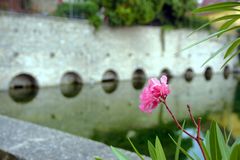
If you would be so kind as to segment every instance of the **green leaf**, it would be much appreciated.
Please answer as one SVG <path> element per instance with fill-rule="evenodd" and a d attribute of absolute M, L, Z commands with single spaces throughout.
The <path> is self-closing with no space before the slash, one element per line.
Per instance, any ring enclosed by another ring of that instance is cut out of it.
<path fill-rule="evenodd" d="M 165 154 L 160 141 L 158 137 L 156 137 L 155 143 L 155 147 L 156 155 L 158 160 L 166 160 Z"/>
<path fill-rule="evenodd" d="M 151 142 L 149 140 L 148 143 L 148 148 L 150 156 L 152 159 L 153 160 L 158 160 L 157 157 L 155 150 L 155 148 Z"/>
<path fill-rule="evenodd" d="M 240 28 L 240 26 L 236 26 L 223 30 L 217 32 L 212 34 L 201 40 L 192 44 L 191 45 L 184 48 L 180 50 L 180 52 L 188 49 L 199 44 L 208 40 L 219 35 L 220 34 L 227 32 L 231 30 L 237 29 Z"/>
<path fill-rule="evenodd" d="M 132 147 L 138 156 L 141 160 L 144 160 L 143 156 L 141 155 L 132 142 L 128 136 L 128 139 Z"/>
<path fill-rule="evenodd" d="M 194 160 L 194 158 L 190 155 L 189 154 L 187 151 L 180 146 L 178 144 L 171 136 L 172 135 L 169 135 L 172 140 L 175 144 L 175 146 L 176 144 L 178 148 L 179 147 L 183 154 L 184 153 L 189 159 Z"/>
<path fill-rule="evenodd" d="M 230 45 L 228 44 L 226 44 L 218 50 L 207 59 L 201 66 L 202 67 L 216 56 L 219 54 Z"/>
<path fill-rule="evenodd" d="M 230 155 L 230 150 L 229 146 L 225 143 L 224 137 L 218 125 L 217 124 L 216 122 L 216 129 L 218 141 L 219 146 L 222 156 L 222 158 L 227 160 Z"/>
<path fill-rule="evenodd" d="M 239 160 L 240 158 L 240 144 L 236 144 L 238 145 L 235 145 L 232 151 L 230 156 L 230 160 Z"/>
<path fill-rule="evenodd" d="M 236 7 L 240 5 L 240 3 L 236 2 L 224 2 L 220 3 L 217 3 L 203 7 L 198 8 L 193 11 L 193 13 L 211 12 L 216 11 L 222 11 L 235 10 L 237 10 L 233 8 Z"/>
<path fill-rule="evenodd" d="M 131 160 L 131 159 L 127 157 L 120 151 L 116 148 L 115 147 L 111 146 L 112 151 L 118 159 L 119 160 Z"/>
<path fill-rule="evenodd" d="M 228 15 L 220 17 L 210 21 L 209 22 L 204 24 L 198 28 L 196 29 L 187 36 L 188 37 L 195 33 L 195 32 L 199 31 L 205 27 L 213 23 L 218 22 L 224 20 L 235 19 L 236 17 L 236 19 L 240 18 L 240 14 L 230 14 L 232 15 Z"/>
<path fill-rule="evenodd" d="M 182 138 L 182 134 L 183 132 L 182 129 L 178 137 L 178 141 L 177 142 L 178 146 L 176 147 L 175 158 L 175 160 L 179 160 L 180 147 L 178 147 L 179 146 L 181 146 Z M 185 122 L 184 120 L 182 127 L 183 129 L 185 126 Z"/>
<path fill-rule="evenodd" d="M 99 157 L 95 157 L 95 160 L 103 160 L 103 159 Z"/>
<path fill-rule="evenodd" d="M 224 56 L 224 59 L 227 57 L 239 46 L 240 42 L 240 38 L 238 38 L 233 42 L 232 43 L 226 52 Z"/>
<path fill-rule="evenodd" d="M 228 28 L 235 22 L 240 18 L 234 18 L 232 19 L 231 19 L 223 24 L 220 28 L 220 30 L 224 30 Z M 219 34 L 221 35 L 218 35 L 219 38 L 222 34 Z"/>
<path fill-rule="evenodd" d="M 228 28 L 235 22 L 240 18 L 238 17 L 236 18 L 234 18 L 229 20 L 223 24 L 220 28 L 220 30 L 223 30 Z"/>
<path fill-rule="evenodd" d="M 205 138 L 206 149 L 209 151 L 211 151 L 210 146 L 210 133 L 209 129 L 206 133 Z"/>
<path fill-rule="evenodd" d="M 232 133 L 232 128 L 230 132 L 228 135 L 226 140 L 226 144 L 228 144 Z"/>
<path fill-rule="evenodd" d="M 232 151 L 236 145 L 240 144 L 240 138 L 238 138 L 238 140 L 237 138 L 231 147 L 231 153 Z"/>
<path fill-rule="evenodd" d="M 222 133 L 216 122 L 213 122 L 210 128 L 210 132 L 209 136 L 210 140 L 210 151 L 212 160 L 218 160 L 220 159 L 227 160 L 230 154 L 230 149 L 226 144 Z"/>
<path fill-rule="evenodd" d="M 216 124 L 215 122 L 211 124 L 209 137 L 210 143 L 210 151 L 212 160 L 218 160 L 222 159 L 221 153 L 218 143 L 217 133 L 216 128 Z"/>
<path fill-rule="evenodd" d="M 210 150 L 207 149 L 204 143 L 201 143 L 202 146 L 207 159 L 207 160 L 211 160 L 210 153 L 209 155 L 210 151 Z"/>
<path fill-rule="evenodd" d="M 221 67 L 221 69 L 223 69 L 229 61 L 239 54 L 240 52 L 240 50 L 236 52 L 226 61 L 225 62 Z"/>

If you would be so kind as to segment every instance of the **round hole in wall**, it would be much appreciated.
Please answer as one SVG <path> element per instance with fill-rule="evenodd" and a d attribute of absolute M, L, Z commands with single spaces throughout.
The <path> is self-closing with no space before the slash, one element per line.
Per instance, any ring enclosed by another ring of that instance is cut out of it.
<path fill-rule="evenodd" d="M 135 89 L 142 89 L 146 81 L 146 77 L 145 73 L 143 69 L 136 69 L 133 74 L 132 80 L 132 84 Z"/>
<path fill-rule="evenodd" d="M 230 67 L 229 66 L 225 66 L 224 69 L 223 73 L 224 79 L 228 79 L 231 72 Z"/>
<path fill-rule="evenodd" d="M 9 96 L 16 102 L 20 103 L 24 103 L 29 102 L 35 98 L 38 92 L 38 86 L 37 82 L 34 77 L 29 74 L 20 74 L 16 76 L 11 80 L 9 88 Z"/>
<path fill-rule="evenodd" d="M 106 53 L 106 57 L 110 57 L 110 53 Z"/>
<path fill-rule="evenodd" d="M 37 82 L 34 77 L 29 74 L 22 73 L 24 74 L 20 74 L 16 76 L 11 80 L 9 88 L 12 89 L 27 88 L 38 88 L 38 86 Z"/>
<path fill-rule="evenodd" d="M 111 93 L 115 91 L 117 89 L 118 83 L 118 77 L 116 72 L 112 70 L 107 70 L 104 74 L 102 80 L 102 86 L 103 90 L 107 93 Z"/>
<path fill-rule="evenodd" d="M 66 72 L 63 76 L 61 80 L 61 85 L 69 85 L 78 84 L 82 84 L 82 79 L 77 73 L 73 71 L 68 71 L 70 72 Z"/>
<path fill-rule="evenodd" d="M 184 77 L 187 82 L 191 82 L 193 80 L 194 74 L 193 70 L 190 68 L 188 68 L 185 73 L 184 76 Z"/>
<path fill-rule="evenodd" d="M 213 71 L 211 67 L 207 67 L 204 73 L 204 76 L 207 81 L 211 80 L 211 79 L 213 75 Z"/>
<path fill-rule="evenodd" d="M 18 52 L 14 52 L 13 56 L 15 57 L 15 58 L 19 56 L 19 53 Z"/>
<path fill-rule="evenodd" d="M 63 75 L 63 76 L 61 80 L 61 85 L 60 87 L 62 95 L 68 98 L 71 98 L 77 96 L 81 90 L 83 85 L 81 77 L 75 72 L 71 71 L 67 72 Z"/>
<path fill-rule="evenodd" d="M 63 96 L 67 98 L 71 98 L 75 97 L 79 94 L 81 90 L 83 85 L 81 84 L 65 84 L 64 86 L 64 84 L 60 86 L 61 92 Z"/>
<path fill-rule="evenodd" d="M 166 69 L 163 69 L 160 75 L 161 78 L 162 75 L 166 75 L 168 79 L 168 83 L 169 83 L 173 76 L 172 75 L 169 69 L 165 68 Z"/>
<path fill-rule="evenodd" d="M 50 54 L 50 58 L 54 58 L 55 56 L 55 55 L 52 51 Z"/>

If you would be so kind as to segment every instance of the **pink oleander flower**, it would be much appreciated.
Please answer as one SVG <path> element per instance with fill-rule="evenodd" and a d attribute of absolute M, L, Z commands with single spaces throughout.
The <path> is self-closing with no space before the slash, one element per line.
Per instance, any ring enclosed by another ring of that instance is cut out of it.
<path fill-rule="evenodd" d="M 167 83 L 167 78 L 164 74 L 160 79 L 160 81 L 156 78 L 152 78 L 148 80 L 148 84 L 144 88 L 140 95 L 140 103 L 139 107 L 141 111 L 150 113 L 154 109 L 158 106 L 158 104 L 162 102 L 162 101 L 166 99 L 167 95 L 170 94 L 170 90 Z"/>

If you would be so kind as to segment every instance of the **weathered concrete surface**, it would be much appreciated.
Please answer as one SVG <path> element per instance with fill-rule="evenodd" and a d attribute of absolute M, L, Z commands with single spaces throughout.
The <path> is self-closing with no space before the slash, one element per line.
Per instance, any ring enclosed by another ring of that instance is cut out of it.
<path fill-rule="evenodd" d="M 146 26 L 111 28 L 103 26 L 97 31 L 85 21 L 51 17 L 43 17 L 0 13 L 0 90 L 4 90 L 8 89 L 10 81 L 17 75 L 23 73 L 27 73 L 35 77 L 40 87 L 47 86 L 58 85 L 65 72 L 74 71 L 82 77 L 84 83 L 90 82 L 92 83 L 101 81 L 103 75 L 107 70 L 112 69 L 117 73 L 120 80 L 130 80 L 134 71 L 139 68 L 143 69 L 148 77 L 159 76 L 163 69 L 168 68 L 174 76 L 179 76 L 183 75 L 187 68 L 193 69 L 194 73 L 202 74 L 208 66 L 212 67 L 214 72 L 220 72 L 220 67 L 223 63 L 223 56 L 217 56 L 204 67 L 201 67 L 202 63 L 224 44 L 229 40 L 225 37 L 211 40 L 191 48 L 184 52 L 178 52 L 183 48 L 209 35 L 209 32 L 198 32 L 187 39 L 187 35 L 193 31 L 185 29 L 173 30 L 166 30 L 163 35 L 160 27 Z M 234 61 L 230 61 L 229 65 L 232 70 Z M 161 39 L 162 35 L 163 41 Z"/>
<path fill-rule="evenodd" d="M 105 145 L 101 143 L 75 136 L 52 129 L 47 128 L 39 126 L 29 123 L 17 120 L 2 116 L 0 116 L 0 149 L 4 150 L 23 159 L 28 160 L 92 160 L 97 156 L 107 160 L 112 160 L 116 159 L 112 153 L 110 147 Z M 125 151 L 126 154 L 134 159 L 138 159 L 137 156 L 132 153 Z"/>

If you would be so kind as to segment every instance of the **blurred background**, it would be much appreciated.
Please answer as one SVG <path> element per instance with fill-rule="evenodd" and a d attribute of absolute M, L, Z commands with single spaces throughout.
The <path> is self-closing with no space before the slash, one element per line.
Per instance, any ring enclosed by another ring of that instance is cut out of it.
<path fill-rule="evenodd" d="M 223 55 L 219 55 L 203 66 L 201 65 L 227 42 L 239 36 L 239 32 L 232 32 L 219 38 L 210 40 L 190 48 L 183 52 L 181 50 L 214 32 L 219 27 L 220 23 L 207 27 L 188 37 L 194 30 L 215 17 L 230 13 L 193 15 L 191 11 L 198 7 L 224 1 L 216 0 L 96 0 L 0 0 L 0 114 L 22 120 L 27 121 L 98 141 L 128 150 L 132 149 L 126 137 L 131 137 L 133 142 L 144 154 L 148 155 L 146 138 L 153 142 L 157 134 L 159 136 L 169 159 L 173 159 L 174 155 L 172 149 L 176 147 L 170 138 L 166 138 L 169 133 L 174 137 L 178 137 L 178 132 L 171 119 L 163 107 L 160 107 L 150 115 L 146 115 L 138 109 L 139 101 L 139 95 L 149 77 L 159 77 L 164 74 L 168 76 L 171 93 L 167 101 L 178 119 L 182 121 L 187 120 L 187 130 L 192 131 L 194 127 L 189 121 L 186 105 L 191 104 L 194 116 L 201 116 L 203 132 L 210 126 L 212 120 L 217 121 L 222 129 L 232 133 L 231 141 L 240 136 L 240 94 L 239 63 L 238 56 L 229 62 L 224 68 L 220 69 L 224 62 Z M 191 153 L 196 150 L 196 145 L 186 136 L 181 144 Z"/>

